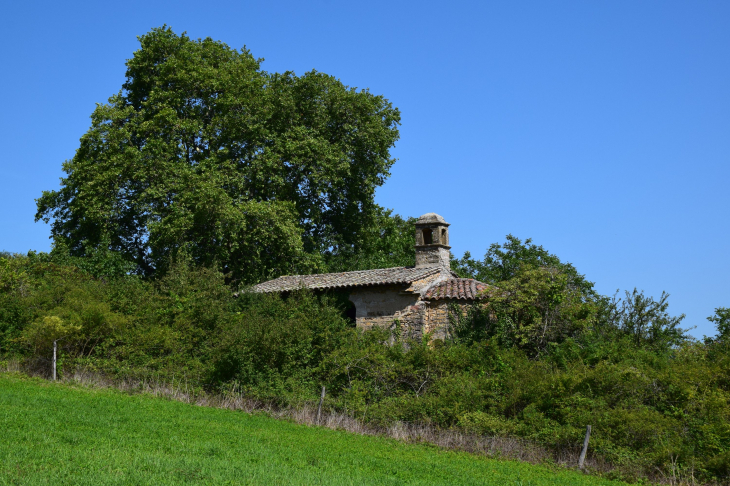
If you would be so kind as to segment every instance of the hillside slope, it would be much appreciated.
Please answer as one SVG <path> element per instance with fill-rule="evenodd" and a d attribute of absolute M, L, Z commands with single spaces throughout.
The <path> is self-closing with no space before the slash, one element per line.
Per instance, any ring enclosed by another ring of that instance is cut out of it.
<path fill-rule="evenodd" d="M 516 462 L 491 460 L 467 454 L 440 450 L 430 446 L 405 444 L 393 440 L 303 426 L 258 415 L 195 406 L 142 395 L 130 396 L 117 391 L 60 385 L 10 374 L 0 374 L 0 485 L 71 484 L 222 484 L 373 485 L 377 484 L 408 485 L 424 484 L 433 485 L 617 485 L 626 484 Z"/>

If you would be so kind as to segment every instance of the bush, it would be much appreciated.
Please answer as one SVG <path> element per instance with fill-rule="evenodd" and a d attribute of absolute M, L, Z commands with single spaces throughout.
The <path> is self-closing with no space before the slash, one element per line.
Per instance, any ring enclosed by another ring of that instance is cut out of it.
<path fill-rule="evenodd" d="M 321 385 L 327 386 L 327 406 L 374 424 L 391 425 L 397 421 L 426 423 L 439 428 L 460 428 L 480 433 L 523 437 L 556 449 L 578 447 L 588 424 L 594 426 L 590 449 L 623 467 L 650 471 L 694 467 L 706 477 L 727 477 L 730 446 L 730 345 L 723 336 L 700 343 L 685 339 L 666 310 L 666 298 L 654 303 L 643 296 L 639 300 L 655 310 L 656 326 L 632 327 L 625 321 L 637 312 L 616 316 L 621 307 L 604 298 L 589 299 L 561 272 L 523 265 L 488 303 L 453 315 L 452 338 L 432 344 L 425 341 L 403 340 L 383 329 L 361 332 L 344 315 L 344 299 L 302 290 L 287 296 L 255 294 L 240 288 L 236 299 L 219 270 L 192 266 L 184 257 L 170 263 L 166 275 L 147 281 L 128 274 L 100 275 L 53 256 L 32 254 L 28 256 L 6 255 L 0 258 L 0 352 L 47 364 L 50 340 L 61 336 L 61 373 L 82 366 L 122 378 L 154 378 L 163 381 L 185 379 L 191 388 L 220 392 L 232 389 L 285 407 L 316 401 Z M 636 307 L 637 293 L 632 293 L 629 305 Z"/>

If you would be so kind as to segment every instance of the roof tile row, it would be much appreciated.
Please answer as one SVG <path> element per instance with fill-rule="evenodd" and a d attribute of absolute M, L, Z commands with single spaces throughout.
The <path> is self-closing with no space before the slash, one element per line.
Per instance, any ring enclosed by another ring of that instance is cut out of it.
<path fill-rule="evenodd" d="M 425 268 L 405 267 L 334 273 L 307 275 L 283 276 L 254 286 L 254 291 L 261 292 L 281 292 L 294 290 L 302 287 L 314 289 L 340 288 L 392 284 L 407 284 L 443 271 L 439 266 Z"/>
<path fill-rule="evenodd" d="M 489 285 L 473 279 L 461 278 L 449 278 L 438 283 L 429 289 L 423 297 L 428 300 L 453 299 L 471 300 L 480 298 L 479 293 L 489 288 Z"/>

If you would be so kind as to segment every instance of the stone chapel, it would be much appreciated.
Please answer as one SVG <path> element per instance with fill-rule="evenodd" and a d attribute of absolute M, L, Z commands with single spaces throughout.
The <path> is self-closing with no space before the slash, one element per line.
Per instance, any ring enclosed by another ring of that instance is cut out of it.
<path fill-rule="evenodd" d="M 438 214 L 428 213 L 421 216 L 415 223 L 416 239 L 415 249 L 416 265 L 412 267 L 403 267 L 323 274 L 284 276 L 256 285 L 253 290 L 257 292 L 287 292 L 303 287 L 315 290 L 335 290 L 347 292 L 354 307 L 355 322 L 358 328 L 367 329 L 377 326 L 392 328 L 398 325 L 403 333 L 415 338 L 419 338 L 430 331 L 433 339 L 444 339 L 448 330 L 448 311 L 450 302 L 462 306 L 469 304 L 480 297 L 479 293 L 489 288 L 487 284 L 473 279 L 459 278 L 450 268 L 449 224 Z"/>

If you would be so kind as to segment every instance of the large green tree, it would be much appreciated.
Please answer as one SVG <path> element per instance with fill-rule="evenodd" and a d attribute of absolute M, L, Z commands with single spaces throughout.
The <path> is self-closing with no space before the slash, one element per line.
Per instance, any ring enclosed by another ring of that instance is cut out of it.
<path fill-rule="evenodd" d="M 404 218 L 378 206 L 372 225 L 363 229 L 356 244 L 348 245 L 340 245 L 336 252 L 328 254 L 326 260 L 326 269 L 330 272 L 352 271 L 415 265 L 415 217 Z"/>
<path fill-rule="evenodd" d="M 357 248 L 360 232 L 372 225 L 379 211 L 373 200 L 375 189 L 384 182 L 394 161 L 388 152 L 398 138 L 399 112 L 386 98 L 345 86 L 337 78 L 314 71 L 298 76 L 293 73 L 269 73 L 261 69 L 261 61 L 244 48 L 239 51 L 210 38 L 194 40 L 162 26 L 140 37 L 141 46 L 127 62 L 126 81 L 119 92 L 93 111 L 91 128 L 83 137 L 74 158 L 64 163 L 60 190 L 44 192 L 38 200 L 37 220 L 52 221 L 52 237 L 63 240 L 74 256 L 82 256 L 107 241 L 110 250 L 119 251 L 144 274 L 154 274 L 181 248 L 199 264 L 216 264 L 243 281 L 251 282 L 292 271 L 304 271 L 341 247 Z"/>
<path fill-rule="evenodd" d="M 489 246 L 483 260 L 474 259 L 469 252 L 465 252 L 461 259 L 452 258 L 451 265 L 452 269 L 462 277 L 473 278 L 494 285 L 498 285 L 517 276 L 527 267 L 552 269 L 566 275 L 568 284 L 578 289 L 587 297 L 595 296 L 593 289 L 593 283 L 586 280 L 584 275 L 580 274 L 572 264 L 564 262 L 541 246 L 534 244 L 530 238 L 523 241 L 509 233 L 504 244 L 494 243 Z"/>

